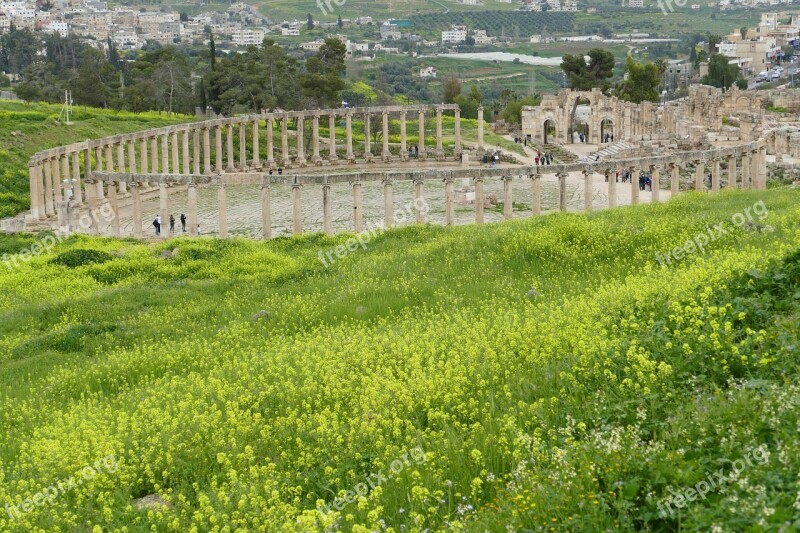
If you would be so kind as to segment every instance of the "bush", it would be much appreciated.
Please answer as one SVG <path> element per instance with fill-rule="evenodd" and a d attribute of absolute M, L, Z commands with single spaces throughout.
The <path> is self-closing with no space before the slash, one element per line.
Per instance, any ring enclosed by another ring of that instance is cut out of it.
<path fill-rule="evenodd" d="M 105 252 L 96 250 L 79 249 L 75 249 L 60 254 L 52 260 L 54 264 L 58 264 L 70 268 L 75 268 L 86 265 L 93 264 L 100 264 L 105 263 L 114 259 L 111 255 Z"/>

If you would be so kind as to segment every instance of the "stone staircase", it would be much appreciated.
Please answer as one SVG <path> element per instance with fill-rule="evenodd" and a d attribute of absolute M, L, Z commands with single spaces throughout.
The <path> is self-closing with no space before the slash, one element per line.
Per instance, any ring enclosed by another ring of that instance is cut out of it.
<path fill-rule="evenodd" d="M 545 144 L 542 148 L 542 152 L 549 152 L 552 154 L 554 162 L 560 164 L 564 164 L 573 163 L 578 161 L 578 156 L 570 151 L 557 144 Z"/>
<path fill-rule="evenodd" d="M 608 144 L 601 149 L 591 154 L 589 160 L 595 161 L 599 155 L 599 160 L 612 159 L 625 152 L 633 150 L 637 147 L 636 146 L 626 141 L 619 141 L 614 143 Z"/>

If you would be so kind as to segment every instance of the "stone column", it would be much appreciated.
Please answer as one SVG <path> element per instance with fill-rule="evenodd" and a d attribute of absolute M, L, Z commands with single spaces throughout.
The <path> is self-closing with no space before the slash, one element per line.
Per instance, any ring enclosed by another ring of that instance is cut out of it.
<path fill-rule="evenodd" d="M 617 186 L 617 181 L 616 170 L 614 171 L 608 170 L 608 208 L 616 208 L 618 205 L 617 194 L 616 190 Z"/>
<path fill-rule="evenodd" d="M 766 151 L 766 147 L 762 146 L 759 150 L 759 190 L 767 190 L 767 172 Z"/>
<path fill-rule="evenodd" d="M 75 185 L 75 201 L 79 203 L 83 203 L 83 195 L 82 193 L 83 185 L 81 177 L 81 170 L 80 163 L 79 152 L 75 151 L 71 153 L 72 162 L 73 176 L 76 180 Z M 41 210 L 41 202 L 40 205 L 40 212 Z"/>
<path fill-rule="evenodd" d="M 260 157 L 259 120 L 260 119 L 255 119 L 252 123 L 252 139 L 253 163 L 253 167 L 258 170 L 261 170 L 262 168 Z"/>
<path fill-rule="evenodd" d="M 228 238 L 227 202 L 225 187 L 221 177 L 217 181 L 218 216 L 218 233 L 220 238 Z"/>
<path fill-rule="evenodd" d="M 180 156 L 178 140 L 178 133 L 173 131 L 170 135 L 171 147 L 171 169 L 172 173 L 176 174 L 180 174 Z M 188 161 L 184 168 L 188 167 Z M 188 169 L 184 172 L 188 174 Z M 188 158 L 188 152 L 187 154 L 187 160 Z"/>
<path fill-rule="evenodd" d="M 217 173 L 222 173 L 224 161 L 224 155 L 222 146 L 222 126 L 218 124 L 215 128 L 215 165 Z"/>
<path fill-rule="evenodd" d="M 592 211 L 593 207 L 593 195 L 592 174 L 589 170 L 583 170 L 584 182 L 584 210 L 588 212 Z"/>
<path fill-rule="evenodd" d="M 246 130 L 246 126 L 244 121 L 239 122 L 239 171 L 246 171 L 248 167 L 247 162 L 247 153 Z"/>
<path fill-rule="evenodd" d="M 105 144 L 104 148 L 105 156 L 105 168 L 106 172 L 114 172 L 114 166 L 112 145 L 110 144 Z"/>
<path fill-rule="evenodd" d="M 559 210 L 565 212 L 566 212 L 567 208 L 567 174 L 562 172 L 557 175 L 559 186 Z"/>
<path fill-rule="evenodd" d="M 419 151 L 419 161 L 426 161 L 425 138 L 425 112 L 423 108 L 419 112 L 419 139 L 418 143 Z"/>
<path fill-rule="evenodd" d="M 86 194 L 90 217 L 90 224 L 89 233 L 96 236 L 99 232 L 99 226 L 97 218 L 93 214 L 98 212 L 98 200 L 96 195 L 97 187 L 95 182 L 90 175 L 87 175 L 86 182 Z M 112 212 L 115 220 L 119 220 L 118 212 Z M 88 149 L 83 152 L 87 155 Z"/>
<path fill-rule="evenodd" d="M 680 192 L 680 167 L 678 163 L 674 162 L 669 164 L 670 171 L 671 193 L 671 198 L 678 196 Z"/>
<path fill-rule="evenodd" d="M 210 131 L 208 127 L 202 127 L 203 141 L 203 173 L 209 176 L 212 172 L 211 157 L 211 152 Z"/>
<path fill-rule="evenodd" d="M 459 159 L 462 152 L 461 125 L 461 118 L 460 109 L 456 109 L 455 112 L 454 129 L 455 143 L 454 150 L 456 159 Z"/>
<path fill-rule="evenodd" d="M 39 208 L 39 219 L 44 220 L 49 213 L 46 210 L 46 206 L 47 202 L 46 197 L 46 192 L 44 170 L 44 164 L 40 161 L 35 164 L 37 179 L 37 188 Z M 86 153 L 88 158 L 88 149 L 83 153 Z M 87 173 L 87 179 L 91 175 Z"/>
<path fill-rule="evenodd" d="M 284 114 L 281 123 L 282 159 L 282 164 L 285 169 L 291 166 L 291 160 L 289 152 L 288 135 L 288 123 L 289 119 L 288 115 Z"/>
<path fill-rule="evenodd" d="M 483 177 L 474 177 L 475 189 L 475 220 L 476 224 L 484 224 L 484 181 Z"/>
<path fill-rule="evenodd" d="M 192 173 L 199 176 L 201 169 L 201 161 L 200 134 L 200 130 L 194 128 L 192 138 L 192 147 L 193 151 L 192 156 Z M 207 134 L 207 129 L 203 128 L 204 135 Z"/>
<path fill-rule="evenodd" d="M 436 112 L 437 117 L 436 136 L 436 161 L 444 161 L 445 157 L 443 146 L 443 111 L 441 107 L 437 107 Z"/>
<path fill-rule="evenodd" d="M 298 155 L 297 156 L 296 162 L 298 166 L 303 167 L 307 166 L 307 162 L 305 153 L 304 138 L 304 126 L 305 118 L 302 114 L 298 119 L 297 126 L 296 142 Z"/>
<path fill-rule="evenodd" d="M 168 229 L 169 213 L 169 193 L 167 184 L 163 182 L 159 182 L 159 213 L 161 220 L 162 228 L 167 227 Z M 161 231 L 161 238 L 167 238 L 168 232 Z"/>
<path fill-rule="evenodd" d="M 715 157 L 712 161 L 712 192 L 719 192 L 720 188 L 720 160 Z"/>
<path fill-rule="evenodd" d="M 385 110 L 382 115 L 382 123 L 383 145 L 382 157 L 384 162 L 389 162 L 391 159 L 391 153 L 389 147 L 389 119 L 388 114 Z"/>
<path fill-rule="evenodd" d="M 121 237 L 120 226 L 120 221 L 118 199 L 118 186 L 116 182 L 109 182 L 108 187 L 108 195 L 109 203 L 112 214 L 112 219 L 110 222 L 110 232 L 113 237 Z M 136 220 L 134 217 L 134 224 Z"/>
<path fill-rule="evenodd" d="M 541 215 L 541 176 L 537 169 L 537 173 L 529 176 L 531 180 L 532 188 L 532 201 L 531 205 L 532 211 L 532 216 L 537 216 Z"/>
<path fill-rule="evenodd" d="M 73 189 L 73 184 L 71 180 L 70 171 L 70 163 L 69 156 L 65 154 L 65 155 L 60 157 L 61 167 L 61 176 L 63 188 L 63 193 L 64 201 L 66 202 L 70 201 L 70 193 Z"/>
<path fill-rule="evenodd" d="M 417 177 L 414 182 L 415 186 L 415 200 L 416 222 L 419 224 L 425 224 L 425 213 L 424 208 L 425 204 L 424 195 L 424 182 L 421 177 Z"/>
<path fill-rule="evenodd" d="M 227 163 L 226 170 L 231 171 L 235 168 L 234 155 L 234 136 L 233 123 L 227 124 L 226 137 L 226 147 Z"/>
<path fill-rule="evenodd" d="M 292 186 L 293 218 L 293 232 L 295 235 L 299 235 L 303 233 L 302 218 L 301 189 L 302 185 L 296 181 Z"/>
<path fill-rule="evenodd" d="M 504 220 L 511 220 L 513 217 L 513 204 L 512 181 L 512 176 L 505 176 L 501 179 L 503 180 L 504 198 Z"/>
<path fill-rule="evenodd" d="M 451 175 L 444 179 L 445 187 L 445 224 L 448 226 L 453 226 L 455 222 L 454 217 L 454 181 Z"/>
<path fill-rule="evenodd" d="M 364 120 L 365 144 L 365 162 L 371 162 L 373 157 L 371 151 L 371 118 L 369 113 L 366 113 Z"/>
<path fill-rule="evenodd" d="M 95 146 L 95 167 L 96 171 L 101 172 L 104 170 L 103 163 L 103 150 L 101 146 Z"/>
<path fill-rule="evenodd" d="M 52 182 L 52 165 L 49 159 L 44 161 L 42 167 L 44 171 L 45 197 L 45 211 L 47 216 L 56 214 L 55 207 L 55 191 Z"/>
<path fill-rule="evenodd" d="M 636 172 L 636 168 L 632 165 L 629 169 L 630 173 L 631 185 L 631 205 L 638 205 L 639 203 L 640 190 L 639 187 L 639 177 Z"/>
<path fill-rule="evenodd" d="M 346 158 L 349 163 L 355 163 L 356 161 L 353 146 L 352 118 L 352 110 L 348 109 L 346 113 Z"/>
<path fill-rule="evenodd" d="M 183 174 L 190 175 L 192 171 L 190 160 L 190 139 L 191 133 L 189 129 L 182 131 L 182 158 Z"/>
<path fill-rule="evenodd" d="M 153 174 L 159 174 L 158 149 L 158 144 L 156 136 L 150 136 L 150 154 L 151 158 L 150 165 L 150 172 Z"/>
<path fill-rule="evenodd" d="M 142 204 L 141 195 L 141 184 L 137 182 L 130 183 L 133 203 L 133 225 L 132 230 L 135 238 L 143 238 Z"/>
<path fill-rule="evenodd" d="M 704 179 L 705 170 L 705 166 L 704 161 L 700 160 L 695 160 L 696 169 L 695 172 L 695 190 L 700 191 L 705 190 Z"/>
<path fill-rule="evenodd" d="M 149 170 L 148 144 L 148 139 L 143 137 L 140 141 L 140 169 L 143 174 L 147 174 Z"/>
<path fill-rule="evenodd" d="M 127 155 L 129 171 L 132 175 L 138 173 L 137 166 L 136 155 L 136 151 L 135 140 L 129 139 L 127 143 Z M 127 183 L 124 183 L 124 188 L 122 187 L 123 182 L 120 183 L 120 193 L 127 193 Z"/>
<path fill-rule="evenodd" d="M 384 190 L 384 200 L 385 226 L 387 229 L 394 226 L 394 211 L 393 188 L 393 183 L 391 179 L 387 178 L 383 180 Z"/>
<path fill-rule="evenodd" d="M 329 161 L 332 163 L 338 161 L 338 156 L 336 153 L 336 115 L 332 112 L 329 116 L 329 130 L 330 134 L 329 147 Z"/>
<path fill-rule="evenodd" d="M 729 155 L 727 159 L 728 175 L 727 188 L 737 188 L 737 178 L 736 159 L 735 155 Z"/>
<path fill-rule="evenodd" d="M 118 172 L 124 173 L 126 169 L 125 156 L 125 148 L 121 139 L 119 142 L 115 143 L 116 147 L 116 157 L 117 163 L 116 167 Z"/>
<path fill-rule="evenodd" d="M 651 198 L 651 203 L 658 203 L 660 200 L 660 167 L 656 165 L 650 165 L 652 187 Z"/>
<path fill-rule="evenodd" d="M 267 118 L 265 125 L 267 132 L 267 155 L 268 159 L 267 162 L 269 168 L 275 168 L 274 151 L 274 123 L 273 118 Z"/>
<path fill-rule="evenodd" d="M 163 174 L 169 174 L 171 171 L 170 167 L 169 150 L 169 134 L 165 134 L 161 136 L 161 161 L 162 159 L 161 172 Z"/>
<path fill-rule="evenodd" d="M 484 148 L 484 110 L 483 106 L 478 106 L 477 132 L 477 147 L 478 151 L 482 151 Z"/>
<path fill-rule="evenodd" d="M 197 195 L 197 187 L 193 179 L 188 183 L 187 202 L 189 235 L 195 238 L 198 234 L 198 226 Z"/>
<path fill-rule="evenodd" d="M 38 167 L 34 164 L 29 162 L 28 169 L 29 167 L 29 184 L 31 204 L 30 209 L 31 217 L 37 221 L 40 217 L 39 195 L 38 191 L 41 185 L 39 176 L 38 175 Z"/>
<path fill-rule="evenodd" d="M 61 181 L 60 166 L 60 157 L 57 156 L 51 159 L 53 188 L 56 205 L 57 203 L 66 201 L 66 193 L 64 189 L 64 185 Z"/>
<path fill-rule="evenodd" d="M 401 140 L 400 151 L 400 161 L 408 161 L 407 134 L 407 129 L 406 125 L 407 117 L 407 112 L 405 111 L 401 111 L 400 126 L 400 136 Z"/>
<path fill-rule="evenodd" d="M 742 162 L 742 189 L 750 189 L 750 172 L 751 168 L 750 157 L 748 152 L 744 152 L 741 154 Z"/>
<path fill-rule="evenodd" d="M 353 191 L 354 211 L 354 230 L 356 233 L 360 233 L 364 231 L 363 222 L 363 215 L 362 192 L 362 185 L 357 178 L 352 184 Z"/>
<path fill-rule="evenodd" d="M 261 193 L 262 217 L 262 234 L 264 239 L 266 240 L 270 239 L 272 235 L 271 224 L 271 187 L 268 175 L 262 178 Z"/>
<path fill-rule="evenodd" d="M 322 187 L 323 197 L 323 230 L 326 235 L 333 235 L 332 214 L 332 201 L 331 186 L 326 177 Z"/>
<path fill-rule="evenodd" d="M 315 113 L 312 120 L 312 150 L 313 148 L 312 161 L 313 163 L 318 166 L 322 165 L 322 160 L 320 154 L 319 126 L 319 121 L 320 115 Z"/>

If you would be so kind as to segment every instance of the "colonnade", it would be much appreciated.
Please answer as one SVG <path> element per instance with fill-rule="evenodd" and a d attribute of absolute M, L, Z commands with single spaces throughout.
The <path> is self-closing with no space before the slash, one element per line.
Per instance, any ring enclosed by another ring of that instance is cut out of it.
<path fill-rule="evenodd" d="M 158 175 L 171 174 L 193 176 L 272 170 L 328 165 L 399 161 L 444 162 L 449 152 L 452 159 L 458 159 L 462 151 L 460 108 L 454 104 L 441 105 L 400 106 L 281 112 L 199 122 L 74 144 L 37 153 L 29 162 L 31 204 L 30 219 L 41 220 L 58 215 L 59 204 L 72 201 L 80 205 L 89 195 L 88 183 L 94 172 Z M 444 113 L 452 113 L 454 120 L 453 143 L 445 149 L 443 129 Z M 435 136 L 430 148 L 426 148 L 426 126 L 431 117 L 435 118 Z M 362 146 L 355 145 L 354 124 L 362 120 L 364 141 Z M 399 146 L 391 141 L 391 120 L 399 118 Z M 337 136 L 338 121 L 343 121 L 345 131 L 343 148 Z M 418 121 L 417 138 L 409 136 L 408 121 Z M 382 145 L 377 153 L 373 153 L 373 133 L 379 133 Z M 102 180 L 94 183 L 98 199 L 106 197 Z M 119 183 L 117 194 L 132 194 L 124 181 Z M 372 131 L 372 117 L 380 117 L 379 131 Z M 311 130 L 310 147 L 306 147 L 305 132 Z M 294 146 L 290 146 L 290 124 L 294 129 Z M 321 125 L 328 128 L 327 139 L 322 138 Z M 323 140 L 328 145 L 323 152 Z M 139 184 L 146 187 L 150 181 Z"/>
<path fill-rule="evenodd" d="M 474 221 L 479 224 L 484 222 L 485 180 L 501 180 L 503 185 L 503 218 L 513 219 L 514 186 L 524 178 L 529 180 L 527 197 L 530 201 L 532 217 L 542 214 L 542 178 L 553 174 L 558 184 L 558 210 L 567 211 L 567 178 L 570 173 L 581 172 L 583 176 L 584 211 L 593 210 L 594 176 L 605 176 L 608 194 L 608 208 L 617 207 L 617 188 L 629 185 L 632 205 L 639 204 L 640 189 L 637 176 L 640 169 L 652 172 L 652 202 L 660 202 L 662 171 L 668 177 L 670 194 L 675 197 L 680 191 L 680 170 L 682 166 L 695 165 L 695 185 L 698 190 L 706 190 L 706 167 L 711 171 L 711 193 L 717 193 L 724 185 L 720 161 L 727 161 L 726 188 L 764 189 L 766 185 L 765 149 L 762 143 L 750 143 L 740 147 L 602 162 L 504 168 L 468 168 L 350 172 L 281 176 L 262 174 L 260 179 L 262 236 L 266 239 L 272 238 L 272 185 L 283 184 L 291 186 L 292 226 L 294 235 L 304 232 L 302 202 L 304 187 L 320 186 L 322 190 L 323 231 L 333 234 L 333 203 L 332 186 L 348 183 L 352 189 L 353 230 L 359 232 L 364 230 L 362 188 L 365 183 L 378 182 L 383 184 L 385 225 L 390 228 L 394 223 L 394 184 L 400 181 L 413 181 L 417 223 L 425 223 L 425 183 L 434 180 L 445 182 L 444 210 L 446 226 L 455 224 L 455 179 L 470 179 L 474 187 Z M 180 183 L 188 187 L 187 218 L 189 235 L 197 235 L 197 188 L 201 186 L 216 186 L 218 207 L 218 233 L 221 238 L 228 236 L 227 197 L 224 175 L 165 175 L 93 172 L 87 188 L 90 208 L 98 203 L 103 182 L 108 185 L 108 199 L 116 221 L 120 218 L 117 196 L 125 185 L 132 191 L 134 220 L 133 236 L 139 237 L 143 235 L 141 187 L 148 182 L 159 186 L 159 212 L 165 224 L 169 214 L 169 184 Z M 617 171 L 628 170 L 631 176 L 630 185 L 618 182 Z M 120 236 L 119 224 L 111 224 L 111 234 Z M 741 158 L 741 176 L 737 170 L 737 162 Z"/>

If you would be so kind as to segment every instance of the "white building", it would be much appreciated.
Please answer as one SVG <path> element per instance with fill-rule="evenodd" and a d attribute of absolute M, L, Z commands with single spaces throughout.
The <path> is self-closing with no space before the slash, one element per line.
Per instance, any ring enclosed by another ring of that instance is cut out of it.
<path fill-rule="evenodd" d="M 466 41 L 467 35 L 467 26 L 457 26 L 455 25 L 450 28 L 452 29 L 446 31 L 442 31 L 442 36 L 441 40 L 442 44 L 453 43 L 460 43 Z"/>
<path fill-rule="evenodd" d="M 380 35 L 382 40 L 398 40 L 402 38 L 401 32 L 399 28 L 396 24 L 392 24 L 387 21 L 381 25 L 380 30 Z"/>
<path fill-rule="evenodd" d="M 266 34 L 265 30 L 261 28 L 242 28 L 232 34 L 232 41 L 235 45 L 244 47 L 251 46 L 261 46 Z"/>
<path fill-rule="evenodd" d="M 67 37 L 69 34 L 69 26 L 66 22 L 54 20 L 49 23 L 45 28 L 44 31 L 50 33 L 56 33 L 63 37 Z"/>
<path fill-rule="evenodd" d="M 420 68 L 419 73 L 420 77 L 424 79 L 435 78 L 437 77 L 437 68 L 430 66 L 426 67 Z"/>
<path fill-rule="evenodd" d="M 473 38 L 476 45 L 492 44 L 497 40 L 493 37 L 488 36 L 486 30 L 473 30 Z"/>

